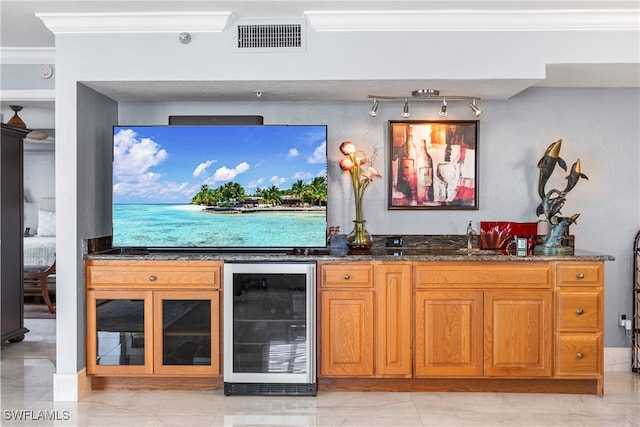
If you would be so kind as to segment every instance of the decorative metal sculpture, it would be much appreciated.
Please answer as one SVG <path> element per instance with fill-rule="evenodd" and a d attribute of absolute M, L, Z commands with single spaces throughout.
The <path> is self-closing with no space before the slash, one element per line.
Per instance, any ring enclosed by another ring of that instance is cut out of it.
<path fill-rule="evenodd" d="M 566 200 L 566 196 L 570 190 L 574 188 L 580 178 L 589 179 L 586 175 L 582 173 L 579 159 L 572 165 L 570 173 L 567 177 L 567 185 L 563 190 L 553 189 L 545 193 L 545 187 L 557 164 L 566 171 L 567 167 L 566 162 L 559 156 L 562 143 L 561 139 L 551 144 L 547 149 L 537 165 L 540 170 L 538 192 L 542 200 L 536 211 L 537 216 L 544 214 L 548 232 L 541 243 L 534 248 L 534 252 L 538 254 L 556 254 L 571 253 L 573 248 L 562 245 L 562 241 L 568 227 L 576 221 L 580 214 L 575 214 L 569 217 L 560 217 L 560 211 Z"/>

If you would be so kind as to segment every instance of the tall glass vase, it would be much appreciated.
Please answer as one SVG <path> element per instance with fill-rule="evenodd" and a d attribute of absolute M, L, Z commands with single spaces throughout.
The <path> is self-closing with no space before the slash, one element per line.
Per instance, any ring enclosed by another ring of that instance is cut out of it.
<path fill-rule="evenodd" d="M 350 234 L 347 235 L 347 245 L 349 249 L 349 254 L 367 254 L 371 253 L 371 248 L 373 244 L 371 236 L 367 231 L 365 226 L 366 220 L 353 220 L 354 227 Z"/>

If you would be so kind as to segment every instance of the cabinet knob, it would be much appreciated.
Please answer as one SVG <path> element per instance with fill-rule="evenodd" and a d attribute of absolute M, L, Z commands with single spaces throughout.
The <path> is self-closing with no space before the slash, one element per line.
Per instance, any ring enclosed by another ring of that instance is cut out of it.
<path fill-rule="evenodd" d="M 584 354 L 582 353 L 577 353 L 576 356 L 577 359 L 582 359 L 584 358 Z"/>
<path fill-rule="evenodd" d="M 582 309 L 577 309 L 576 312 L 577 315 L 581 315 L 584 314 L 584 310 Z"/>
<path fill-rule="evenodd" d="M 154 275 L 150 275 L 149 277 L 149 281 L 153 281 L 152 282 L 156 280 L 156 276 Z"/>
<path fill-rule="evenodd" d="M 576 277 L 578 278 L 576 279 L 582 280 L 580 279 L 584 279 L 584 277 L 585 277 L 583 273 L 578 273 Z"/>
<path fill-rule="evenodd" d="M 350 279 L 350 275 L 346 274 L 345 273 L 344 278 L 345 280 L 349 280 Z"/>

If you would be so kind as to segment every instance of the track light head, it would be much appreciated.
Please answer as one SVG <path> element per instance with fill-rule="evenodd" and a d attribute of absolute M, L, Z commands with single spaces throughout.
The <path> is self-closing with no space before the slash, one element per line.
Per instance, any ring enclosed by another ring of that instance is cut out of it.
<path fill-rule="evenodd" d="M 402 114 L 400 115 L 404 118 L 406 118 L 410 117 L 409 106 L 408 101 L 406 98 L 404 101 L 404 105 Z"/>
<path fill-rule="evenodd" d="M 379 100 L 375 99 L 372 107 L 368 114 L 372 117 L 376 117 L 377 116 L 377 112 L 379 105 Z"/>
<path fill-rule="evenodd" d="M 476 101 L 474 98 L 473 100 L 469 105 L 472 111 L 474 112 L 475 116 L 475 117 L 479 117 L 483 112 L 480 108 L 476 106 Z"/>
<path fill-rule="evenodd" d="M 439 114 L 440 116 L 445 117 L 447 116 L 447 104 L 446 99 L 443 99 L 442 105 Z"/>

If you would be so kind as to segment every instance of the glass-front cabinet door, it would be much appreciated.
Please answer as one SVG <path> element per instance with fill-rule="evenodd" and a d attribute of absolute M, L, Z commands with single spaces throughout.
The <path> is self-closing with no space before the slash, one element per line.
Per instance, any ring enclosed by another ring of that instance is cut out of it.
<path fill-rule="evenodd" d="M 153 373 L 153 366 L 152 305 L 152 291 L 107 291 L 97 290 L 87 292 L 87 370 L 88 374 L 140 375 Z"/>
<path fill-rule="evenodd" d="M 177 375 L 181 374 L 210 376 L 219 374 L 220 370 L 219 325 L 219 291 L 154 291 L 154 341 L 156 350 L 154 354 L 154 374 Z"/>

